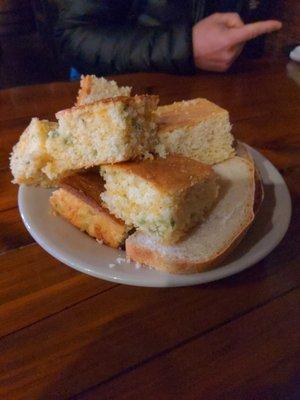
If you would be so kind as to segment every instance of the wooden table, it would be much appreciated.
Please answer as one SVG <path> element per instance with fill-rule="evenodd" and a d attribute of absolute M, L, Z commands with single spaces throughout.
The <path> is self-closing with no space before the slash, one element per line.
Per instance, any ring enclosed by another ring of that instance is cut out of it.
<path fill-rule="evenodd" d="M 79 399 L 244 399 L 255 400 L 300 398 L 299 272 L 300 120 L 300 89 L 295 80 L 287 76 L 286 64 L 272 65 L 262 62 L 249 65 L 243 69 L 223 75 L 203 73 L 193 77 L 181 77 L 159 74 L 143 74 L 117 76 L 118 83 L 133 85 L 137 92 L 158 93 L 164 103 L 201 96 L 206 97 L 229 110 L 236 137 L 257 148 L 277 166 L 285 178 L 293 198 L 293 217 L 288 233 L 281 243 L 269 256 L 249 270 L 222 281 L 195 287 L 164 289 L 140 288 L 114 284 L 81 274 L 57 261 L 40 248 L 26 231 L 20 219 L 17 206 L 17 187 L 10 183 L 11 177 L 8 166 L 8 154 L 32 116 L 52 118 L 56 111 L 73 104 L 78 87 L 78 83 L 58 83 L 5 90 L 0 93 L 0 220 L 0 399 L 63 399 L 72 397 Z"/>

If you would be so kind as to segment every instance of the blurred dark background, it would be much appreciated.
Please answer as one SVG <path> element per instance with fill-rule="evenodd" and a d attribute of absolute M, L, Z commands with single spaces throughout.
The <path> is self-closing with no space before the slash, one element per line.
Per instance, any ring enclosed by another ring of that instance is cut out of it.
<path fill-rule="evenodd" d="M 33 0 L 0 0 L 0 88 L 5 88 L 23 85 L 69 79 L 69 66 L 64 63 L 56 52 L 50 33 L 58 0 L 39 1 Z M 263 57 L 270 57 L 275 61 L 285 58 L 292 47 L 299 44 L 300 30 L 300 0 L 274 0 L 269 16 L 280 19 L 284 24 L 283 29 L 278 33 L 267 38 L 263 49 Z M 262 56 L 262 42 L 258 41 L 249 48 L 247 57 L 255 57 Z"/>
<path fill-rule="evenodd" d="M 56 80 L 64 80 L 68 79 L 68 66 L 64 65 L 57 53 L 50 33 L 53 20 L 55 17 L 56 1 L 50 0 L 46 1 L 16 0 L 0 0 L 0 88 L 5 88 L 36 83 L 50 82 Z"/>

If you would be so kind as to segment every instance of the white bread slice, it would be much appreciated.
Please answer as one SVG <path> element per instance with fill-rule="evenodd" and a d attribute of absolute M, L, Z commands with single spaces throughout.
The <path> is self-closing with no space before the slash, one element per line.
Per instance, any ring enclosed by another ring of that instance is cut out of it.
<path fill-rule="evenodd" d="M 228 111 L 205 99 L 201 98 L 197 98 L 191 100 L 178 102 L 168 105 L 158 107 L 155 113 L 156 120 L 158 127 L 158 134 L 160 143 L 168 154 L 177 154 L 185 156 L 207 164 L 214 164 L 225 160 L 234 156 L 235 152 L 233 145 L 234 138 L 231 133 L 231 126 Z"/>
<path fill-rule="evenodd" d="M 262 203 L 264 198 L 264 189 L 262 181 L 261 175 L 255 164 L 254 160 L 251 154 L 243 143 L 237 141 L 236 150 L 237 155 L 245 159 L 252 164 L 254 169 L 255 169 L 255 193 L 254 204 L 253 208 L 256 216 L 259 211 Z"/>
<path fill-rule="evenodd" d="M 82 75 L 80 82 L 80 88 L 78 93 L 76 105 L 82 105 L 91 103 L 102 99 L 120 96 L 130 96 L 132 88 L 130 87 L 119 87 L 114 80 L 107 80 L 102 77 L 99 78 L 94 75 Z"/>
<path fill-rule="evenodd" d="M 212 167 L 219 176 L 221 188 L 219 201 L 213 209 L 206 220 L 181 242 L 171 246 L 167 246 L 160 244 L 155 240 L 139 232 L 134 233 L 126 241 L 126 248 L 127 256 L 133 260 L 165 272 L 183 274 L 200 272 L 214 267 L 224 259 L 240 241 L 254 219 L 254 202 L 255 188 L 254 167 L 251 162 L 237 156 Z"/>

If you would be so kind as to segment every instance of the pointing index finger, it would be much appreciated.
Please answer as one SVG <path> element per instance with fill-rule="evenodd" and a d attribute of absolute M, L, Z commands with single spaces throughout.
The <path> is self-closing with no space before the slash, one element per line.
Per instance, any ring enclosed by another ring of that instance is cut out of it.
<path fill-rule="evenodd" d="M 270 33 L 279 30 L 282 26 L 281 22 L 272 20 L 257 22 L 245 25 L 243 27 L 235 28 L 231 29 L 229 33 L 231 37 L 232 45 L 234 45 L 248 41 L 257 37 L 263 34 Z"/>

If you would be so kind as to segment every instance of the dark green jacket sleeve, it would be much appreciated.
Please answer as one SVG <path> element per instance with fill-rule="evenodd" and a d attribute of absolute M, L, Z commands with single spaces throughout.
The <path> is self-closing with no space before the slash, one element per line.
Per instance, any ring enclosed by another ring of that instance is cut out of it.
<path fill-rule="evenodd" d="M 180 21 L 171 21 L 170 23 L 147 26 L 137 23 L 137 19 L 130 20 L 130 1 L 115 1 L 74 0 L 72 1 L 64 1 L 60 13 L 59 21 L 56 28 L 56 34 L 59 44 L 60 50 L 72 65 L 78 69 L 81 73 L 108 74 L 141 71 L 164 71 L 176 73 L 190 73 L 194 71 L 192 52 L 191 26 L 188 22 Z M 119 3 L 116 9 L 115 3 Z"/>

